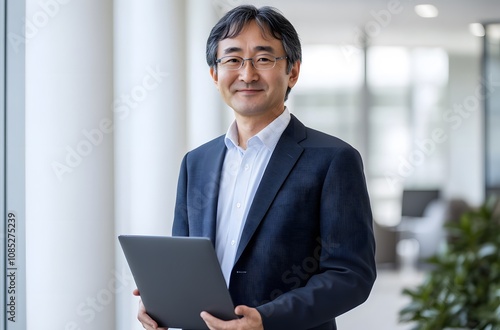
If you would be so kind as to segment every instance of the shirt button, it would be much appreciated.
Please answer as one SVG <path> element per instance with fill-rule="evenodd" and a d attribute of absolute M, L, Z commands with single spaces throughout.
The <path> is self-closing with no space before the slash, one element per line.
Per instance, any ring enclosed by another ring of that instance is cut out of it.
<path fill-rule="evenodd" d="M 248 170 L 250 167 L 247 163 L 244 167 L 244 170 Z"/>
<path fill-rule="evenodd" d="M 238 208 L 242 207 L 241 206 L 241 203 L 237 203 L 236 206 Z"/>
<path fill-rule="evenodd" d="M 231 240 L 230 244 L 233 246 L 235 245 L 235 240 Z"/>

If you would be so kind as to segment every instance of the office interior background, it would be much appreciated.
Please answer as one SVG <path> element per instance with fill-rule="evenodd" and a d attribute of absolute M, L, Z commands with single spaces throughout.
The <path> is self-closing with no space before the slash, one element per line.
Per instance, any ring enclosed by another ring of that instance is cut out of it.
<path fill-rule="evenodd" d="M 4 313 L 0 321 L 10 329 L 143 329 L 136 320 L 137 298 L 131 295 L 134 284 L 116 237 L 120 234 L 170 234 L 178 170 L 183 153 L 225 132 L 233 114 L 221 101 L 209 75 L 205 59 L 205 42 L 212 25 L 228 10 L 242 3 L 277 6 L 295 26 L 303 43 L 303 62 L 299 81 L 286 105 L 307 125 L 345 139 L 362 153 L 376 227 L 387 236 L 379 240 L 379 277 L 371 297 L 364 305 L 338 318 L 339 329 L 408 329 L 408 325 L 397 324 L 397 312 L 404 302 L 400 288 L 418 283 L 425 275 L 425 268 L 402 274 L 402 258 L 440 244 L 436 241 L 402 246 L 398 254 L 397 228 L 402 222 L 403 191 L 438 191 L 440 202 L 459 201 L 476 208 L 500 186 L 500 150 L 498 146 L 500 117 L 500 5 L 497 0 L 414 1 L 404 0 L 260 0 L 250 1 L 228 0 L 3 0 L 3 88 L 3 184 L 2 211 L 17 218 L 16 322 L 12 323 Z M 424 3 L 436 6 L 428 12 L 417 12 L 415 6 Z M 9 280 L 1 292 L 7 297 Z"/>

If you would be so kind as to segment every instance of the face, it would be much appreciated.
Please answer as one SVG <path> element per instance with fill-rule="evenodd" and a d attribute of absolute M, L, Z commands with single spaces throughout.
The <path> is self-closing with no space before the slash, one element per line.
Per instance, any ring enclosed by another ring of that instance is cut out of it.
<path fill-rule="evenodd" d="M 295 63 L 291 71 L 286 74 L 287 59 L 277 61 L 274 68 L 267 70 L 256 70 L 250 61 L 245 61 L 244 66 L 238 70 L 225 70 L 219 66 L 217 70 L 211 68 L 210 73 L 224 101 L 234 110 L 237 117 L 260 119 L 270 122 L 283 111 L 285 94 L 288 87 L 293 88 L 298 78 L 300 67 L 300 62 Z M 264 33 L 254 20 L 244 28 L 238 36 L 221 40 L 218 45 L 217 58 L 231 55 L 246 58 L 252 58 L 259 55 L 267 54 L 276 57 L 286 56 L 281 40 L 276 39 L 268 33 Z"/>

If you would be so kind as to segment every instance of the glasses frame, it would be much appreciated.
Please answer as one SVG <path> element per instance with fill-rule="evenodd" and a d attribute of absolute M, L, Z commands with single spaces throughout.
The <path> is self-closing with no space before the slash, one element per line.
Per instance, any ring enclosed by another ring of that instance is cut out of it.
<path fill-rule="evenodd" d="M 260 55 L 249 58 L 244 58 L 240 56 L 236 56 L 232 55 L 224 56 L 218 59 L 216 59 L 215 63 L 217 64 L 221 64 L 222 60 L 225 58 L 236 58 L 241 59 L 241 65 L 237 68 L 229 68 L 222 66 L 223 70 L 235 71 L 239 70 L 244 67 L 246 61 L 250 61 L 254 69 L 261 71 L 271 70 L 275 67 L 278 60 L 287 59 L 287 56 L 283 56 L 277 57 L 267 54 L 265 55 Z M 274 65 L 271 67 L 263 69 L 264 68 L 258 68 L 255 66 L 254 59 L 259 57 L 260 56 L 268 56 L 274 58 Z"/>

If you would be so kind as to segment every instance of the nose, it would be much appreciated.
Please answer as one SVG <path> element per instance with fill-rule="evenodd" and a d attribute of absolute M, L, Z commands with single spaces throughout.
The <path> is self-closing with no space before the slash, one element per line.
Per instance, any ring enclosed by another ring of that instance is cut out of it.
<path fill-rule="evenodd" d="M 242 68 L 239 69 L 239 74 L 240 80 L 241 80 L 247 83 L 258 80 L 258 75 L 257 71 L 253 65 L 252 60 L 250 59 L 246 59 L 243 64 Z"/>

